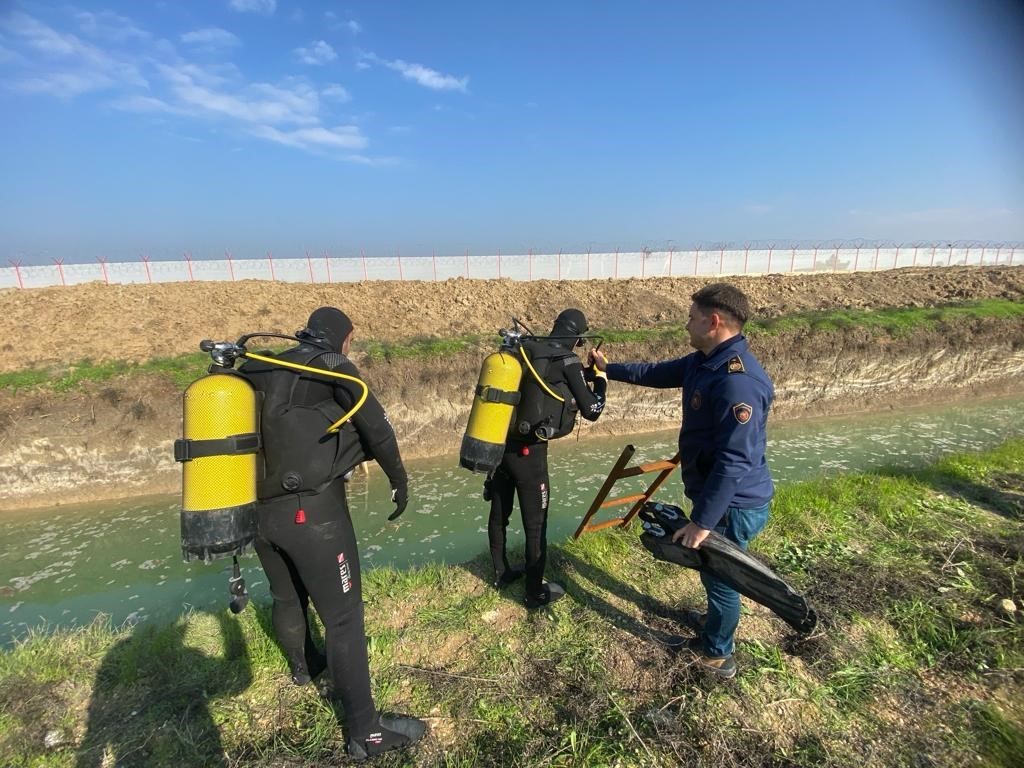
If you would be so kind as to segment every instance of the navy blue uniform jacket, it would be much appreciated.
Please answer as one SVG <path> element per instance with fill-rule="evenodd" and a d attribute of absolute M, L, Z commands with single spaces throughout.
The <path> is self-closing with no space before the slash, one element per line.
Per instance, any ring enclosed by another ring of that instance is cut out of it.
<path fill-rule="evenodd" d="M 773 496 L 774 488 L 765 457 L 767 415 L 774 396 L 773 384 L 759 362 L 749 351 L 745 337 L 738 335 L 718 345 L 708 356 L 698 351 L 678 359 L 655 363 L 608 363 L 607 370 L 609 379 L 655 388 L 682 388 L 683 419 L 679 437 L 680 464 L 685 493 L 693 504 L 691 519 L 702 528 L 714 529 L 730 507 L 755 508 L 767 504 Z"/>

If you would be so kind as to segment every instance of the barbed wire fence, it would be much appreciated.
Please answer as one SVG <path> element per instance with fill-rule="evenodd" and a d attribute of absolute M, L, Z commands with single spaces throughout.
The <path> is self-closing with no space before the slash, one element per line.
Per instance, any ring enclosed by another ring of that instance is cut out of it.
<path fill-rule="evenodd" d="M 862 272 L 914 267 L 986 266 L 1019 266 L 1022 262 L 1022 242 L 998 243 L 977 241 L 893 243 L 859 240 L 814 242 L 801 241 L 698 244 L 678 249 L 673 241 L 644 242 L 638 250 L 624 251 L 607 249 L 567 252 L 527 252 L 472 255 L 468 250 L 460 254 L 417 256 L 359 254 L 334 257 L 329 251 L 277 258 L 269 251 L 264 257 L 239 259 L 226 251 L 223 258 L 195 258 L 187 251 L 180 260 L 158 260 L 144 254 L 134 261 L 110 261 L 102 257 L 88 263 L 70 263 L 54 257 L 49 265 L 26 265 L 16 258 L 0 269 L 0 288 L 28 288 L 73 285 L 97 281 L 114 284 L 257 280 L 318 283 L 344 283 L 374 280 L 435 281 L 451 279 L 576 280 L 677 277 L 709 277 L 782 273 Z"/>

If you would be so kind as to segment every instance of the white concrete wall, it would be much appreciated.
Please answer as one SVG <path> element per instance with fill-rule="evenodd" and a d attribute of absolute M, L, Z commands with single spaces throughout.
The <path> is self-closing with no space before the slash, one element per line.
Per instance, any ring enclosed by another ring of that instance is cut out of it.
<path fill-rule="evenodd" d="M 552 254 L 450 255 L 431 257 L 337 257 L 317 256 L 281 258 L 162 261 L 104 262 L 0 267 L 0 288 L 22 288 L 77 284 L 96 280 L 119 284 L 159 282 L 226 281 L 250 279 L 321 283 L 369 280 L 443 280 L 455 277 L 526 280 L 549 279 L 577 280 L 638 277 L 689 276 L 711 277 L 748 274 L 871 271 L 913 266 L 1008 265 L 1024 263 L 1024 249 L 1017 247 L 963 247 L 931 246 L 724 249 L 638 252 Z"/>

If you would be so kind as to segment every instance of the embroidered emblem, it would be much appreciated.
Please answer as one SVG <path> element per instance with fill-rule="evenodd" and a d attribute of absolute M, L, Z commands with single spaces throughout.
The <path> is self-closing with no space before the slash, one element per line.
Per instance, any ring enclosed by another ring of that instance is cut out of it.
<path fill-rule="evenodd" d="M 728 361 L 727 365 L 727 369 L 729 373 L 745 372 L 745 368 L 741 359 L 739 356 L 735 356 Z"/>
<path fill-rule="evenodd" d="M 701 392 L 698 390 L 694 392 L 690 402 L 691 409 L 695 411 L 700 409 L 702 402 L 702 397 Z"/>
<path fill-rule="evenodd" d="M 739 424 L 745 424 L 749 421 L 752 415 L 752 407 L 745 403 L 738 403 L 733 406 L 732 409 L 734 416 Z"/>

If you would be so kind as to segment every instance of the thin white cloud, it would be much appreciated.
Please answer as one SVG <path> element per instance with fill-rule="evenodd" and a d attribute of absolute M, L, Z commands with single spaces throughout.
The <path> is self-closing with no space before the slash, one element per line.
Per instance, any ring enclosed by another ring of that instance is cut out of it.
<path fill-rule="evenodd" d="M 218 27 L 205 27 L 181 35 L 181 41 L 186 44 L 211 49 L 224 48 L 236 46 L 241 42 L 237 36 L 230 32 Z"/>
<path fill-rule="evenodd" d="M 352 34 L 359 34 L 362 30 L 362 26 L 357 21 L 353 20 L 349 20 L 346 24 L 347 27 Z"/>
<path fill-rule="evenodd" d="M 244 13 L 248 12 L 266 16 L 270 16 L 274 14 L 277 5 L 276 0 L 229 0 L 228 6 L 234 11 Z"/>
<path fill-rule="evenodd" d="M 335 149 L 356 150 L 365 148 L 369 142 L 361 134 L 357 126 L 340 126 L 330 129 L 320 126 L 285 131 L 269 126 L 258 126 L 251 129 L 253 135 L 282 144 L 303 149 Z"/>
<path fill-rule="evenodd" d="M 169 83 L 172 92 L 182 104 L 197 113 L 230 118 L 248 123 L 314 125 L 318 122 L 319 101 L 315 90 L 305 84 L 296 84 L 290 88 L 261 83 L 247 85 L 238 92 L 231 92 L 203 83 L 196 74 L 194 65 L 180 67 L 161 66 L 160 70 Z"/>
<path fill-rule="evenodd" d="M 330 84 L 321 90 L 321 96 L 340 103 L 346 103 L 351 101 L 351 95 L 347 89 L 338 84 Z"/>
<path fill-rule="evenodd" d="M 125 112 L 180 118 L 180 129 L 188 131 L 188 121 L 216 122 L 264 140 L 348 162 L 375 165 L 394 164 L 394 158 L 375 158 L 363 154 L 370 141 L 356 124 L 325 126 L 321 112 L 321 99 L 343 104 L 352 99 L 347 89 L 334 82 L 321 87 L 301 76 L 276 82 L 249 82 L 233 63 L 198 64 L 181 55 L 171 40 L 153 37 L 125 18 L 111 14 L 85 14 L 68 12 L 64 25 L 108 40 L 100 48 L 59 27 L 50 26 L 25 13 L 16 12 L 0 17 L 0 61 L 4 61 L 6 87 L 21 92 L 68 99 L 84 94 L 108 92 L 104 105 Z M 239 42 L 233 34 L 215 26 L 185 32 L 180 40 L 192 50 L 197 46 L 233 45 Z M 319 49 L 319 57 L 338 55 L 329 47 Z M 127 47 L 114 43 L 114 38 L 133 44 Z M 146 39 L 143 48 L 134 43 Z"/>
<path fill-rule="evenodd" d="M 320 66 L 324 65 L 337 58 L 337 54 L 332 46 L 323 40 L 313 41 L 309 46 L 297 48 L 294 52 L 301 62 L 309 65 Z"/>
<path fill-rule="evenodd" d="M 82 94 L 106 89 L 114 85 L 114 81 L 107 76 L 97 72 L 56 72 L 45 75 L 25 78 L 14 82 L 14 89 L 28 93 L 41 93 L 48 94 L 63 100 L 70 99 Z"/>
<path fill-rule="evenodd" d="M 772 205 L 761 203 L 751 203 L 743 206 L 743 210 L 747 213 L 754 216 L 762 216 L 767 214 L 773 209 Z"/>
<path fill-rule="evenodd" d="M 132 21 L 111 11 L 101 11 L 97 13 L 85 11 L 79 11 L 74 14 L 83 33 L 111 42 L 124 42 L 130 40 L 146 40 L 150 38 L 150 34 L 136 26 Z"/>
<path fill-rule="evenodd" d="M 20 84 L 15 79 L 13 87 L 42 92 L 61 93 L 64 97 L 108 86 L 116 82 L 145 87 L 147 83 L 140 73 L 136 63 L 106 52 L 72 34 L 60 32 L 24 13 L 16 12 L 0 20 L 0 27 L 11 35 L 9 42 L 20 42 L 24 47 L 42 55 L 44 60 L 33 64 L 31 77 Z M 40 74 L 39 70 L 47 69 L 53 67 L 70 68 Z M 56 90 L 47 87 L 48 81 Z M 87 83 L 92 83 L 92 87 L 85 87 Z"/>
<path fill-rule="evenodd" d="M 427 88 L 434 90 L 452 90 L 467 93 L 469 77 L 457 77 L 445 74 L 420 64 L 407 62 L 401 59 L 391 60 L 385 60 L 372 53 L 365 53 L 360 58 L 360 62 L 370 62 L 379 64 L 398 72 L 405 78 Z"/>

